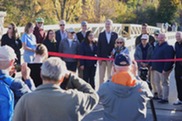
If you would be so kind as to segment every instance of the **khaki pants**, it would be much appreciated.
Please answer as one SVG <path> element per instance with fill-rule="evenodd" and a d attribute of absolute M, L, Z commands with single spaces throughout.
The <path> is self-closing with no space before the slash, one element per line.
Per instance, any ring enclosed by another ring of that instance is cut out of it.
<path fill-rule="evenodd" d="M 161 98 L 165 100 L 168 100 L 169 92 L 169 75 L 171 71 L 167 72 L 168 73 L 163 74 L 159 72 L 154 70 L 154 83 L 156 86 L 156 87 L 158 94 L 159 98 Z"/>
<path fill-rule="evenodd" d="M 101 85 L 104 81 L 105 73 L 107 70 L 107 78 L 108 80 L 111 76 L 112 64 L 112 62 L 110 61 L 101 61 L 101 63 L 99 65 L 99 75 L 100 83 Z M 106 68 L 107 68 L 107 69 L 106 70 Z"/>
<path fill-rule="evenodd" d="M 155 93 L 157 92 L 157 88 L 154 82 L 154 71 L 152 69 L 150 72 L 150 81 L 152 88 L 152 92 Z"/>

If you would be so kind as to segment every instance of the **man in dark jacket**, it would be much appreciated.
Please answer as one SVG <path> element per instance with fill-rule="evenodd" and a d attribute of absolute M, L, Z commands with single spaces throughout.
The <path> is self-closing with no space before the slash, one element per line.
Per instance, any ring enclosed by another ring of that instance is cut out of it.
<path fill-rule="evenodd" d="M 176 85 L 177 87 L 178 97 L 177 101 L 172 104 L 177 105 L 182 105 L 182 61 L 176 61 L 175 64 L 175 71 L 174 69 L 175 73 Z M 176 35 L 176 40 L 177 40 L 175 44 L 175 53 L 176 59 L 182 58 L 182 34 L 181 32 L 177 32 Z"/>
<path fill-rule="evenodd" d="M 61 41 L 67 38 L 67 33 L 65 29 L 66 23 L 66 21 L 65 20 L 61 20 L 59 24 L 60 28 L 61 29 L 56 31 L 56 36 L 57 46 L 58 44 L 57 48 L 59 48 L 59 45 Z"/>
<path fill-rule="evenodd" d="M 149 36 L 147 34 L 143 34 L 141 38 L 141 43 L 138 45 L 137 45 L 134 55 L 135 60 L 147 60 L 151 59 L 151 56 L 153 52 L 153 48 L 148 41 L 149 41 Z M 138 70 L 139 69 L 143 67 L 149 67 L 149 62 L 137 62 L 138 66 Z"/>
<path fill-rule="evenodd" d="M 76 37 L 77 39 L 80 43 L 80 44 L 85 40 L 87 29 L 87 25 L 88 25 L 87 21 L 83 21 L 82 20 L 81 25 L 82 30 L 80 32 L 76 33 Z M 80 78 L 83 78 L 83 70 L 82 70 L 79 68 L 78 69 L 78 74 Z M 78 65 L 78 67 L 80 66 L 80 62 Z"/>
<path fill-rule="evenodd" d="M 169 89 L 169 76 L 171 71 L 173 67 L 173 62 L 167 62 L 163 61 L 165 62 L 152 62 L 152 70 L 154 70 L 154 82 L 157 88 L 158 96 L 162 99 L 158 102 L 161 103 L 168 103 Z M 174 50 L 172 46 L 168 45 L 169 44 L 165 41 L 166 37 L 164 33 L 160 33 L 162 34 L 159 34 L 158 39 L 159 43 L 156 46 L 153 53 L 152 58 L 154 60 L 160 60 L 173 59 L 174 57 Z M 162 86 L 160 85 L 162 82 Z"/>
<path fill-rule="evenodd" d="M 111 57 L 111 53 L 114 47 L 115 41 L 118 37 L 118 34 L 112 31 L 112 27 L 113 21 L 109 19 L 107 21 L 106 19 L 105 26 L 106 30 L 105 31 L 100 33 L 99 35 L 98 42 L 98 51 L 97 56 L 100 57 L 109 58 Z M 104 82 L 104 80 L 106 69 L 107 71 L 108 78 L 110 78 L 111 70 L 112 66 L 112 62 L 110 61 L 99 61 L 99 74 L 100 84 Z"/>
<path fill-rule="evenodd" d="M 32 80 L 30 80 L 30 69 L 25 65 L 22 66 L 22 74 L 24 81 L 23 83 L 23 81 L 19 79 L 15 79 L 10 76 L 13 68 L 16 56 L 13 49 L 10 47 L 6 45 L 1 47 L 0 48 L 0 121 L 12 121 L 12 118 L 14 110 L 14 105 L 20 98 L 23 94 L 30 92 L 35 89 L 35 87 Z"/>
<path fill-rule="evenodd" d="M 82 20 L 81 25 L 82 30 L 80 32 L 76 33 L 77 40 L 81 43 L 84 41 L 86 35 L 87 29 L 87 25 L 88 25 L 87 21 L 83 21 Z"/>
<path fill-rule="evenodd" d="M 71 54 L 78 54 L 79 49 L 79 45 L 80 45 L 79 41 L 78 41 L 74 38 L 75 32 L 73 28 L 69 28 L 68 30 L 67 28 L 68 36 L 68 37 L 61 41 L 59 47 L 59 49 L 58 47 L 60 53 Z M 63 59 L 66 63 L 67 69 L 73 72 L 76 72 L 77 66 L 77 64 L 78 60 L 73 58 L 63 58 Z"/>
<path fill-rule="evenodd" d="M 42 18 L 37 18 L 36 21 L 36 28 L 35 26 L 33 34 L 35 35 L 37 43 L 43 43 L 43 41 L 45 38 L 45 32 L 43 27 L 44 27 L 43 23 L 44 25 L 44 19 Z"/>
<path fill-rule="evenodd" d="M 142 25 L 142 34 L 137 37 L 135 41 L 135 47 L 139 44 L 141 43 L 141 38 L 143 34 L 148 34 L 149 36 L 149 42 L 154 48 L 154 44 L 155 40 L 153 36 L 149 35 L 149 34 L 147 30 L 148 25 L 145 23 L 143 24 Z"/>

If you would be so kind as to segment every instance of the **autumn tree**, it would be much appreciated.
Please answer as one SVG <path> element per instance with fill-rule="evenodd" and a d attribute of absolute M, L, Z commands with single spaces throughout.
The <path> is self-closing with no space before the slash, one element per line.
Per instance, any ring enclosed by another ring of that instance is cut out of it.
<path fill-rule="evenodd" d="M 98 11 L 95 11 L 96 1 L 94 0 L 83 0 L 82 3 L 83 1 L 82 6 L 82 13 L 80 17 L 79 18 L 80 21 L 86 20 L 86 21 L 94 23 L 95 22 L 99 22 L 97 21 L 96 12 Z"/>
<path fill-rule="evenodd" d="M 177 8 L 179 7 L 177 7 L 180 1 L 178 0 L 160 0 L 158 11 L 158 21 L 162 23 L 167 22 L 171 22 L 175 20 L 173 19 L 177 18 L 175 16 L 176 11 L 177 13 Z"/>
<path fill-rule="evenodd" d="M 53 3 L 55 9 L 54 10 L 56 14 L 58 20 L 63 19 L 69 22 L 75 22 L 81 14 L 82 12 L 82 0 L 52 0 L 52 4 Z"/>

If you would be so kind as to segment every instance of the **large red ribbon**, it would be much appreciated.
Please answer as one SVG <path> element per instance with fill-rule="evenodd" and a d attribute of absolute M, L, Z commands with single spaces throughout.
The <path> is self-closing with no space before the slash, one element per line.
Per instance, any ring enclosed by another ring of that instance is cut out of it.
<path fill-rule="evenodd" d="M 59 53 L 55 52 L 49 52 L 50 57 L 51 56 L 54 56 L 66 58 L 82 59 L 89 60 L 106 60 L 104 61 L 109 60 L 115 60 L 112 58 L 105 58 L 93 56 L 87 56 L 72 54 Z M 171 62 L 182 61 L 182 58 L 177 58 L 173 59 L 167 59 L 153 60 L 135 60 L 138 62 Z"/>

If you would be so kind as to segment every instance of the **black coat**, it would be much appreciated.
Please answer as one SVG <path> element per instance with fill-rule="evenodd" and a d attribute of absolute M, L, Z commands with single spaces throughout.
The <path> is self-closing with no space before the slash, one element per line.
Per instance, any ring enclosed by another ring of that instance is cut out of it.
<path fill-rule="evenodd" d="M 43 44 L 47 47 L 49 53 L 50 52 L 58 52 L 58 46 L 56 40 L 55 42 L 51 42 L 51 41 L 47 39 L 48 40 L 44 40 Z"/>
<path fill-rule="evenodd" d="M 79 32 L 77 33 L 76 34 L 77 38 L 81 44 L 83 42 L 85 38 L 82 33 L 83 32 Z"/>
<path fill-rule="evenodd" d="M 80 55 L 89 56 L 95 56 L 97 53 L 97 45 L 95 44 L 93 44 L 93 51 L 91 48 L 89 44 L 85 42 L 82 42 L 79 48 L 79 53 Z M 86 67 L 91 67 L 95 65 L 97 61 L 93 60 L 82 60 L 84 59 L 80 60 L 80 66 L 82 66 L 82 65 Z"/>
<path fill-rule="evenodd" d="M 18 63 L 20 63 L 20 59 L 21 55 L 20 49 L 22 48 L 22 43 L 20 39 L 19 38 L 15 39 L 17 40 L 9 38 L 8 34 L 4 34 L 2 37 L 1 42 L 1 46 L 6 45 L 10 46 L 11 47 L 12 47 L 16 54 L 18 59 Z"/>
<path fill-rule="evenodd" d="M 110 43 L 108 44 L 106 35 L 105 31 L 99 34 L 98 43 L 98 47 L 97 56 L 99 57 L 103 57 L 107 58 L 112 55 L 111 54 L 111 53 L 113 49 L 115 44 L 115 40 L 118 38 L 118 34 L 114 32 L 111 33 Z"/>
<path fill-rule="evenodd" d="M 55 32 L 56 36 L 57 46 L 58 49 L 59 47 L 59 45 L 62 39 L 60 32 L 60 30 L 58 30 Z"/>
<path fill-rule="evenodd" d="M 176 58 L 182 58 L 182 43 L 180 43 L 176 42 L 175 45 L 175 54 Z M 182 69 L 182 61 L 176 61 L 175 64 L 175 69 L 176 71 L 180 71 L 181 73 Z"/>

